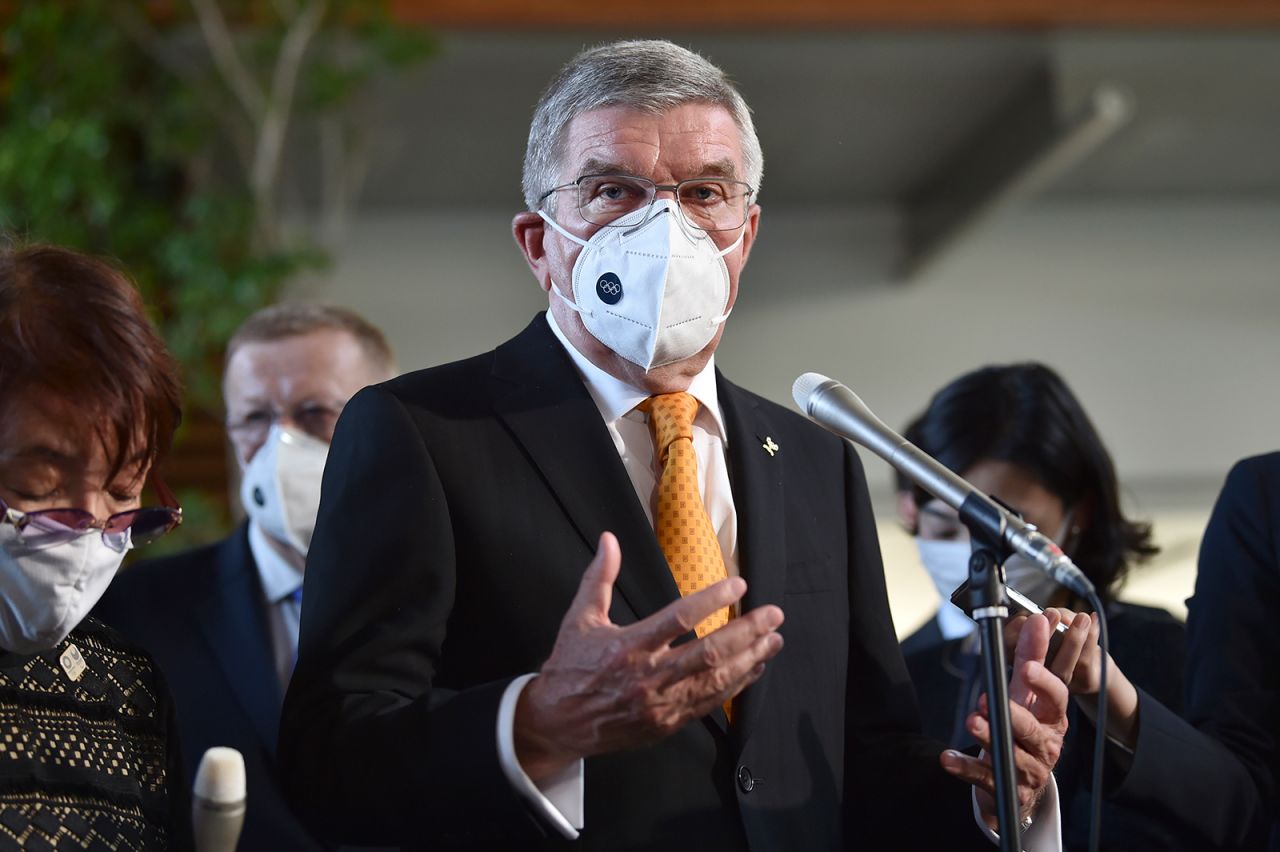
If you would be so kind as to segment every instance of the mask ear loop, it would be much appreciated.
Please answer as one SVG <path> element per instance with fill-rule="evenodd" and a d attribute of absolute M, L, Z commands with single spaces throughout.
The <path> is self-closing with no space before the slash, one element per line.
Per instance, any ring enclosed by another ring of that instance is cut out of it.
<path fill-rule="evenodd" d="M 569 308 L 578 313 L 585 316 L 594 316 L 593 312 L 580 306 L 563 294 L 553 279 L 551 282 L 551 291 L 565 303 Z"/>
<path fill-rule="evenodd" d="M 569 240 L 576 243 L 585 248 L 589 247 L 589 242 L 584 240 L 569 232 L 561 226 L 543 211 L 539 209 L 538 215 L 556 231 Z M 583 315 L 592 316 L 592 312 L 580 306 L 563 294 L 557 283 L 552 278 L 551 283 L 551 291 L 573 310 Z"/>
<path fill-rule="evenodd" d="M 728 254 L 740 246 L 743 241 L 745 234 L 745 227 L 735 241 L 723 250 L 718 252 L 716 256 L 721 259 Z M 710 323 L 712 327 L 718 326 L 724 323 L 728 319 L 734 308 L 730 307 L 731 308 L 722 315 L 711 319 Z"/>
<path fill-rule="evenodd" d="M 571 241 L 576 243 L 585 248 L 589 246 L 589 242 L 578 237 L 565 229 L 543 211 L 540 210 L 536 212 L 544 221 L 563 236 Z"/>

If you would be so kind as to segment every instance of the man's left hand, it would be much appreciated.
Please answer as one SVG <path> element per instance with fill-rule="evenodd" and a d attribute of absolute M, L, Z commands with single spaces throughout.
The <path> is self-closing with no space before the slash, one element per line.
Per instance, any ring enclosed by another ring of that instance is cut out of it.
<path fill-rule="evenodd" d="M 1050 621 L 1042 614 L 1027 619 L 1021 627 L 1015 648 L 1012 679 L 1009 685 L 1010 715 L 1014 744 L 1019 808 L 1024 819 L 1032 814 L 1050 780 L 1052 771 L 1059 759 L 1067 726 L 1068 691 L 1064 682 L 1044 665 L 1051 633 Z M 996 829 L 994 773 L 991 763 L 991 727 L 986 715 L 988 699 L 983 695 L 978 711 L 968 717 L 965 726 L 986 751 L 981 757 L 971 757 L 952 750 L 944 751 L 940 758 L 944 770 L 976 786 L 979 806 L 988 825 Z"/>

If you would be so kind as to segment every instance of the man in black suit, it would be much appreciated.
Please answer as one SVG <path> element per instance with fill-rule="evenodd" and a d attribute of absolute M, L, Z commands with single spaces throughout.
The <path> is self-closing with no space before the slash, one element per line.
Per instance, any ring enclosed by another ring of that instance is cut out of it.
<path fill-rule="evenodd" d="M 338 416 L 348 399 L 362 387 L 393 375 L 390 349 L 379 331 L 349 310 L 319 305 L 284 304 L 264 309 L 248 319 L 229 343 L 223 381 L 228 431 L 241 471 L 243 504 L 250 518 L 222 541 L 181 554 L 136 565 L 123 572 L 94 612 L 148 650 L 167 677 L 174 698 L 189 785 L 203 752 L 211 746 L 231 746 L 243 753 L 247 774 L 247 810 L 241 850 L 303 850 L 327 848 L 303 828 L 280 793 L 274 758 L 281 702 L 296 654 L 299 601 L 305 561 L 319 500 L 320 474 Z"/>
<path fill-rule="evenodd" d="M 851 447 L 793 414 L 731 384 L 711 361 L 757 229 L 761 156 L 745 103 L 714 65 L 668 42 L 630 42 L 589 50 L 567 66 L 536 108 L 525 167 L 526 211 L 514 217 L 514 236 L 551 305 L 518 336 L 483 356 L 413 374 L 356 395 L 334 434 L 308 577 L 298 668 L 285 701 L 280 744 L 286 788 L 312 819 L 350 839 L 428 848 L 730 849 L 959 848 L 990 845 L 974 822 L 966 779 L 989 784 L 986 764 L 920 739 L 913 696 L 893 630 L 862 469 Z M 1049 623 L 1040 618 L 1024 631 L 1012 690 L 1024 808 L 1046 789 L 1065 723 L 1066 688 L 1043 669 Z M 719 580 L 689 587 L 675 517 L 690 524 L 688 540 Z M 681 464 L 696 464 L 698 490 L 681 509 L 669 492 Z M 716 630 L 702 625 L 728 608 L 735 616 Z M 696 412 L 691 421 L 666 418 L 673 407 Z"/>

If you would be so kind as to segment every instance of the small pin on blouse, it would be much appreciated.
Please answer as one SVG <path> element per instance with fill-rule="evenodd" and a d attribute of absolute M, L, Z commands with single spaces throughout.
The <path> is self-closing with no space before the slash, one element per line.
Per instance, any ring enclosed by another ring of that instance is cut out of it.
<path fill-rule="evenodd" d="M 78 681 L 86 669 L 87 665 L 79 649 L 73 644 L 69 643 L 67 647 L 59 657 L 59 661 L 66 674 L 73 682 Z"/>

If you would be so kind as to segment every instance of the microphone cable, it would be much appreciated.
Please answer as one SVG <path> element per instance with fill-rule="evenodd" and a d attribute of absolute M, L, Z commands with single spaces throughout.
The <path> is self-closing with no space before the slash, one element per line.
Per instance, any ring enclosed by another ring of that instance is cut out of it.
<path fill-rule="evenodd" d="M 1101 656 L 1101 666 L 1096 725 L 1091 798 L 1089 852 L 1099 852 L 1102 815 L 1101 811 L 1103 775 L 1107 734 L 1107 717 L 1108 703 L 1107 686 L 1109 663 L 1109 636 L 1106 614 L 1097 593 L 1092 591 L 1087 600 L 1099 617 L 1099 641 Z"/>

